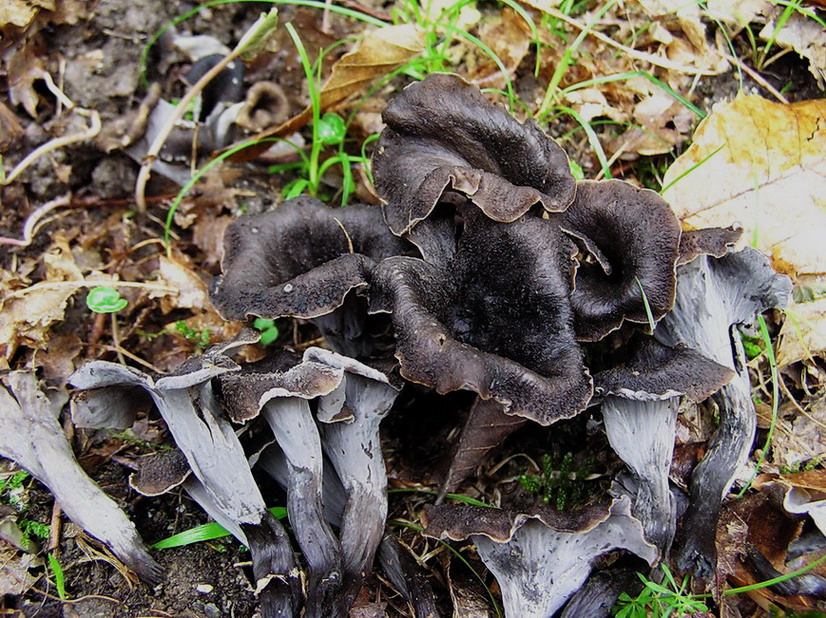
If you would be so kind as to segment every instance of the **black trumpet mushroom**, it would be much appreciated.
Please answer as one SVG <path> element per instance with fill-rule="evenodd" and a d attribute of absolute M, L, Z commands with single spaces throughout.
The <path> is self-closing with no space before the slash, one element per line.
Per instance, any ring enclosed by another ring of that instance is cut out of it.
<path fill-rule="evenodd" d="M 104 361 L 93 361 L 83 366 L 70 377 L 70 383 L 79 389 L 88 391 L 82 406 L 100 409 L 100 405 L 90 404 L 98 393 L 109 403 L 116 400 L 111 391 L 124 388 L 128 390 L 141 389 L 149 395 L 166 423 L 177 445 L 203 490 L 210 507 L 221 513 L 221 520 L 232 522 L 243 532 L 251 551 L 253 569 L 261 594 L 262 613 L 266 616 L 289 616 L 298 612 L 301 605 L 301 593 L 297 567 L 286 531 L 269 513 L 251 472 L 238 437 L 213 396 L 212 378 L 241 368 L 226 355 L 234 348 L 256 341 L 257 335 L 243 332 L 238 340 L 210 348 L 203 355 L 188 359 L 171 374 L 153 376 L 129 367 Z M 116 416 L 124 419 L 135 402 L 122 397 L 120 403 L 122 410 Z"/>
<path fill-rule="evenodd" d="M 730 488 L 737 470 L 746 460 L 756 431 L 756 413 L 751 397 L 751 387 L 738 327 L 753 323 L 759 313 L 771 308 L 785 306 L 791 294 L 792 284 L 790 279 L 773 271 L 768 257 L 753 249 L 748 248 L 719 257 L 700 252 L 695 258 L 679 267 L 675 307 L 659 324 L 654 334 L 657 339 L 668 345 L 684 344 L 734 372 L 735 376 L 712 397 L 719 409 L 720 420 L 705 455 L 692 474 L 689 507 L 683 519 L 684 536 L 677 550 L 677 565 L 681 570 L 692 572 L 704 581 L 710 581 L 716 565 L 715 533 L 723 499 Z"/>
<path fill-rule="evenodd" d="M 243 423 L 259 415 L 263 415 L 287 463 L 287 512 L 295 537 L 307 563 L 309 574 L 306 590 L 305 616 L 332 616 L 343 578 L 341 546 L 327 522 L 322 505 L 323 462 L 321 441 L 310 406 L 310 400 L 326 395 L 338 388 L 343 378 L 343 371 L 318 362 L 306 361 L 284 351 L 258 364 L 244 366 L 240 372 L 222 375 L 218 379 L 221 401 L 230 418 L 237 423 Z"/>
<path fill-rule="evenodd" d="M 651 338 L 643 339 L 628 364 L 595 375 L 595 394 L 604 397 L 601 408 L 606 432 L 610 445 L 631 470 L 633 477 L 633 515 L 642 522 L 646 538 L 659 548 L 663 557 L 667 556 L 676 528 L 676 503 L 669 487 L 669 472 L 673 453 L 677 417 L 681 396 L 696 403 L 704 400 L 732 378 L 733 372 L 693 350 L 680 346 L 673 348 L 658 343 Z"/>
<path fill-rule="evenodd" d="M 496 578 L 502 593 L 505 615 L 509 618 L 549 618 L 586 582 L 596 559 L 616 549 L 624 549 L 642 558 L 653 566 L 659 555 L 658 550 L 645 539 L 640 522 L 631 515 L 631 500 L 626 496 L 607 503 L 594 505 L 581 511 L 561 513 L 544 504 L 514 511 L 475 506 L 439 505 L 425 509 L 425 535 L 444 540 L 471 540 L 484 563 Z"/>
<path fill-rule="evenodd" d="M 211 291 L 211 300 L 221 314 L 231 319 L 295 317 L 313 320 L 334 350 L 358 358 L 382 357 L 392 346 L 392 337 L 388 337 L 386 320 L 367 316 L 365 295 L 377 262 L 384 258 L 409 252 L 410 245 L 392 234 L 385 226 L 380 208 L 355 204 L 336 211 L 314 198 L 304 196 L 290 200 L 265 213 L 241 217 L 230 225 L 225 233 L 221 275 L 214 280 Z"/>

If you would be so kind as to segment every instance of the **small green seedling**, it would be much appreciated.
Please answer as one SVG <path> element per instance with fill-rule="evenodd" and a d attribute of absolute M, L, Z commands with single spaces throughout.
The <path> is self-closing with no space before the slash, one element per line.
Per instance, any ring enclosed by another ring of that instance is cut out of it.
<path fill-rule="evenodd" d="M 622 593 L 612 612 L 617 618 L 664 618 L 668 616 L 680 616 L 709 611 L 707 606 L 701 599 L 709 595 L 694 595 L 687 591 L 688 587 L 688 577 L 683 578 L 682 583 L 678 584 L 669 568 L 665 564 L 661 565 L 668 587 L 650 580 L 641 574 L 637 574 L 645 586 L 638 596 L 633 598 L 627 593 Z"/>
<path fill-rule="evenodd" d="M 175 329 L 188 340 L 194 342 L 198 348 L 205 348 L 209 346 L 211 342 L 211 335 L 209 329 L 205 328 L 200 331 L 191 328 L 184 320 L 180 320 L 175 323 Z"/>
<path fill-rule="evenodd" d="M 325 114 L 320 120 L 318 130 L 318 138 L 326 145 L 336 145 L 342 143 L 347 133 L 347 127 L 343 118 L 335 113 L 330 112 Z"/>
<path fill-rule="evenodd" d="M 260 343 L 265 346 L 273 343 L 278 339 L 280 332 L 272 319 L 256 318 L 253 323 L 253 327 L 261 332 Z"/>
<path fill-rule="evenodd" d="M 90 290 L 87 296 L 86 301 L 88 308 L 96 313 L 115 313 L 127 307 L 128 301 L 120 296 L 120 293 L 115 288 L 104 286 L 98 286 Z"/>

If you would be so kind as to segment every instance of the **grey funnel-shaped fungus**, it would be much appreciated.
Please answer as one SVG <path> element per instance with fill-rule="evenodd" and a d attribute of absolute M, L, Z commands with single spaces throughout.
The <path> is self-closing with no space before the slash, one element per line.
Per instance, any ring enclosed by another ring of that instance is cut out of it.
<path fill-rule="evenodd" d="M 286 460 L 287 470 L 287 511 L 294 534 L 308 565 L 307 599 L 304 616 L 336 616 L 335 604 L 343 578 L 341 547 L 326 520 L 322 503 L 323 456 L 319 433 L 308 400 L 328 394 L 341 385 L 343 371 L 318 362 L 301 360 L 286 352 L 258 364 L 244 367 L 241 372 L 219 376 L 220 399 L 231 418 L 240 423 L 261 413 L 269 425 Z"/>
<path fill-rule="evenodd" d="M 468 199 L 488 217 L 501 222 L 513 222 L 535 205 L 540 204 L 548 211 L 563 211 L 574 197 L 574 183 L 566 153 L 531 120 L 522 125 L 505 110 L 487 100 L 477 88 L 455 74 L 432 74 L 421 82 L 409 86 L 388 105 L 382 116 L 387 126 L 381 135 L 374 154 L 373 167 L 377 191 L 386 204 L 385 211 L 388 224 L 395 235 L 409 234 L 417 224 L 428 217 L 440 201 L 444 201 L 451 193 Z"/>
<path fill-rule="evenodd" d="M 243 333 L 238 341 L 210 348 L 201 356 L 188 359 L 171 374 L 155 377 L 132 368 L 104 361 L 94 361 L 86 364 L 70 377 L 70 384 L 80 389 L 115 389 L 125 387 L 140 387 L 149 394 L 167 425 L 178 447 L 185 456 L 194 476 L 203 486 L 207 497 L 223 515 L 224 519 L 234 522 L 242 530 L 248 541 L 253 561 L 253 573 L 261 590 L 262 613 L 266 616 L 290 616 L 300 608 L 300 591 L 298 573 L 286 531 L 267 511 L 235 432 L 218 407 L 212 391 L 211 378 L 240 368 L 226 355 L 231 348 L 257 340 Z"/>
<path fill-rule="evenodd" d="M 587 341 L 596 341 L 621 325 L 624 320 L 647 324 L 649 311 L 656 322 L 673 306 L 676 280 L 675 269 L 678 257 L 681 233 L 679 222 L 667 203 L 653 191 L 638 188 L 619 180 L 579 182 L 577 186 L 576 198 L 566 211 L 553 217 L 564 231 L 575 239 L 586 258 L 579 261 L 571 302 L 574 310 L 577 338 Z"/>
<path fill-rule="evenodd" d="M 340 526 L 340 535 L 345 573 L 345 580 L 338 606 L 346 614 L 367 575 L 371 572 L 375 554 L 383 534 L 388 510 L 386 473 L 380 441 L 379 425 L 389 412 L 397 395 L 397 391 L 384 374 L 352 359 L 318 348 L 310 348 L 304 352 L 304 360 L 320 362 L 343 370 L 342 389 L 321 398 L 318 415 L 323 449 L 335 469 L 347 495 Z"/>
<path fill-rule="evenodd" d="M 792 287 L 790 279 L 774 272 L 767 257 L 752 248 L 718 258 L 702 255 L 678 268 L 677 294 L 674 308 L 659 324 L 653 335 L 667 345 L 685 344 L 736 373 L 735 377 L 713 397 L 719 409 L 719 424 L 709 443 L 707 452 L 692 474 L 689 507 L 683 519 L 684 536 L 677 551 L 677 566 L 684 571 L 691 571 L 708 582 L 714 572 L 716 561 L 714 541 L 722 501 L 730 487 L 737 469 L 745 462 L 755 434 L 756 414 L 750 391 L 750 382 L 738 330 L 739 325 L 752 323 L 758 313 L 773 307 L 782 307 L 787 303 Z"/>
<path fill-rule="evenodd" d="M 49 488 L 68 517 L 92 536 L 105 543 L 122 562 L 148 583 L 158 584 L 162 577 L 162 568 L 150 556 L 134 526 L 122 510 L 88 476 L 79 465 L 58 421 L 58 416 L 66 401 L 65 392 L 51 400 L 40 390 L 35 376 L 32 372 L 19 371 L 6 374 L 4 381 L 8 386 L 0 385 L 0 456 L 13 460 Z"/>
<path fill-rule="evenodd" d="M 625 549 L 639 556 L 653 566 L 658 556 L 658 550 L 645 540 L 640 522 L 630 514 L 631 502 L 626 496 L 607 505 L 595 506 L 579 512 L 560 513 L 544 504 L 528 512 L 510 513 L 500 509 L 480 507 L 443 505 L 425 508 L 426 535 L 443 540 L 471 540 L 484 563 L 496 578 L 501 590 L 506 618 L 549 618 L 585 583 L 597 558 L 616 549 Z"/>
<path fill-rule="evenodd" d="M 465 388 L 476 392 L 484 399 L 493 399 L 504 407 L 504 412 L 548 425 L 559 419 L 572 417 L 586 406 L 592 394 L 591 379 L 583 364 L 582 352 L 575 339 L 569 298 L 572 286 L 574 245 L 552 223 L 536 217 L 525 217 L 507 225 L 494 223 L 472 209 L 465 209 L 465 229 L 455 256 L 446 264 L 433 264 L 416 258 L 396 257 L 383 261 L 376 270 L 371 291 L 371 312 L 390 312 L 397 339 L 396 355 L 401 364 L 401 375 L 409 380 L 436 388 L 440 394 Z"/>
<path fill-rule="evenodd" d="M 224 317 L 241 321 L 253 316 L 266 318 L 293 317 L 312 319 L 333 348 L 354 357 L 382 356 L 392 344 L 386 319 L 367 316 L 365 294 L 377 261 L 393 255 L 399 255 L 409 250 L 409 244 L 389 233 L 378 207 L 355 205 L 335 210 L 312 197 L 299 197 L 282 204 L 274 210 L 262 214 L 240 217 L 227 228 L 224 238 L 223 274 L 213 282 L 210 299 Z"/>
<path fill-rule="evenodd" d="M 659 548 L 663 557 L 667 556 L 676 528 L 676 504 L 669 487 L 669 473 L 673 452 L 677 416 L 681 395 L 695 402 L 701 402 L 732 378 L 732 371 L 685 347 L 670 348 L 646 337 L 626 366 L 595 374 L 595 394 L 603 396 L 602 411 L 605 429 L 611 447 L 630 468 L 636 485 L 632 513 L 643 525 L 646 538 Z"/>

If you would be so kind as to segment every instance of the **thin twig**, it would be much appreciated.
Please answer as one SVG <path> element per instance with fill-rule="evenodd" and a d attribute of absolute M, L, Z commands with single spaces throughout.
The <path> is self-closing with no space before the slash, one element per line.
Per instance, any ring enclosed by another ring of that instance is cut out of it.
<path fill-rule="evenodd" d="M 771 94 L 779 101 L 784 104 L 788 104 L 789 102 L 782 94 L 769 83 L 762 76 L 740 60 L 721 50 L 721 53 L 726 60 L 733 65 L 739 68 L 746 73 L 756 82 Z"/>
<path fill-rule="evenodd" d="M 7 237 L 0 237 L 0 245 L 13 245 L 19 247 L 26 247 L 30 245 L 36 232 L 38 223 L 42 220 L 45 215 L 57 208 L 69 205 L 71 201 L 71 194 L 67 193 L 52 200 L 32 211 L 25 220 L 22 232 L 22 239 L 11 238 Z"/>
<path fill-rule="evenodd" d="M 99 114 L 96 110 L 84 110 L 77 108 L 77 114 L 90 117 L 90 126 L 85 130 L 74 134 L 61 136 L 53 139 L 38 147 L 23 159 L 7 176 L 4 184 L 9 184 L 26 169 L 38 159 L 49 152 L 62 148 L 69 145 L 93 139 L 97 136 L 101 129 L 102 125 Z"/>
<path fill-rule="evenodd" d="M 144 214 L 147 209 L 145 193 L 146 187 L 151 174 L 151 168 L 158 156 L 170 133 L 189 108 L 190 104 L 212 80 L 240 56 L 243 50 L 236 48 L 199 79 L 174 108 L 156 135 L 143 159 L 142 165 L 137 178 L 135 190 L 135 200 L 139 211 Z"/>

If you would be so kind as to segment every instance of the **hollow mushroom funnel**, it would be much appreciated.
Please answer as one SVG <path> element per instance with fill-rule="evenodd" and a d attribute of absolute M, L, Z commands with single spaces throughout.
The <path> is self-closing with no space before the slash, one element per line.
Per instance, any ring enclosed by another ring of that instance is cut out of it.
<path fill-rule="evenodd" d="M 308 401 L 328 394 L 341 385 L 343 371 L 318 362 L 304 361 L 283 353 L 260 366 L 250 366 L 237 373 L 225 374 L 219 377 L 221 400 L 228 414 L 235 422 L 243 423 L 259 415 L 265 418 L 285 458 L 286 467 L 287 511 L 295 537 L 307 562 L 309 572 L 305 616 L 334 616 L 336 602 L 343 580 L 341 547 L 326 520 L 322 504 L 323 458 L 319 433 Z"/>
<path fill-rule="evenodd" d="M 510 513 L 500 509 L 481 507 L 442 505 L 425 508 L 426 534 L 435 538 L 460 541 L 470 538 L 483 561 L 496 578 L 502 593 L 505 615 L 509 618 L 549 618 L 587 581 L 593 564 L 599 556 L 617 549 L 625 549 L 641 557 L 653 566 L 658 557 L 658 550 L 645 540 L 640 522 L 631 515 L 631 501 L 625 496 L 607 505 L 597 506 L 581 512 L 563 514 L 543 505 L 524 513 Z"/>
<path fill-rule="evenodd" d="M 386 471 L 380 442 L 379 425 L 389 412 L 398 393 L 383 373 L 354 360 L 320 348 L 309 348 L 304 355 L 304 360 L 320 362 L 343 370 L 342 389 L 321 397 L 318 416 L 323 448 L 338 475 L 347 495 L 340 527 L 340 535 L 345 571 L 345 584 L 341 595 L 340 606 L 349 609 L 364 580 L 372 569 L 374 557 L 383 536 L 388 507 Z"/>
<path fill-rule="evenodd" d="M 632 513 L 642 523 L 646 538 L 659 548 L 663 557 L 667 556 L 676 528 L 676 505 L 669 487 L 669 472 L 672 460 L 678 409 L 681 396 L 695 402 L 704 400 L 733 377 L 732 371 L 685 347 L 669 348 L 646 337 L 627 365 L 595 375 L 595 394 L 604 398 L 601 408 L 606 432 L 610 445 L 631 470 L 636 485 Z"/>
<path fill-rule="evenodd" d="M 236 523 L 247 537 L 253 560 L 253 571 L 261 589 L 262 610 L 266 616 L 288 616 L 299 609 L 301 596 L 298 573 L 286 531 L 268 512 L 251 472 L 242 447 L 232 427 L 224 417 L 213 395 L 211 379 L 219 375 L 240 369 L 226 354 L 231 348 L 250 342 L 243 340 L 210 348 L 201 356 L 188 359 L 173 373 L 156 378 L 129 367 L 103 361 L 93 361 L 80 368 L 68 381 L 78 389 L 104 389 L 108 400 L 112 400 L 112 389 L 139 387 L 149 394 L 198 481 L 203 485 L 206 495 L 226 519 Z"/>
<path fill-rule="evenodd" d="M 714 540 L 722 502 L 738 469 L 746 460 L 755 435 L 756 413 L 751 397 L 751 386 L 737 326 L 752 323 L 760 312 L 787 304 L 792 286 L 790 278 L 774 272 L 768 258 L 754 249 L 747 249 L 718 258 L 702 254 L 678 268 L 678 281 L 675 307 L 659 324 L 654 334 L 657 339 L 668 345 L 684 344 L 736 373 L 733 379 L 713 397 L 719 408 L 719 425 L 711 439 L 705 455 L 692 474 L 689 506 L 683 521 L 685 536 L 677 554 L 677 565 L 681 570 L 693 572 L 707 582 L 715 572 L 716 556 Z"/>

